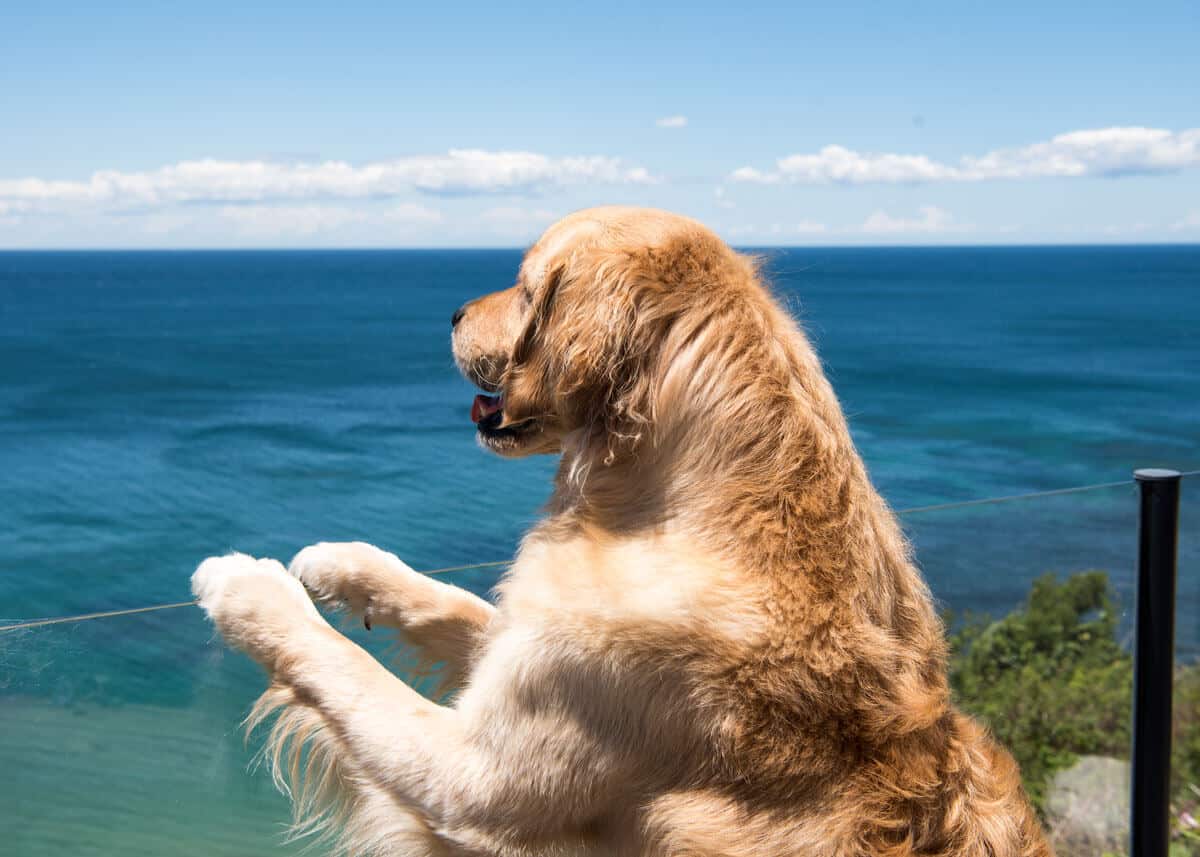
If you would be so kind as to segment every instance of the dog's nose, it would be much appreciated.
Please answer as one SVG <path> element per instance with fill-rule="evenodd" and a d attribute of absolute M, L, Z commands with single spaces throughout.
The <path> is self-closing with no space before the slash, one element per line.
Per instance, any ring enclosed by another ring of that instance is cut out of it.
<path fill-rule="evenodd" d="M 465 315 L 466 307 L 465 305 L 458 308 L 453 314 L 451 320 L 452 329 L 457 326 L 457 325 Z"/>

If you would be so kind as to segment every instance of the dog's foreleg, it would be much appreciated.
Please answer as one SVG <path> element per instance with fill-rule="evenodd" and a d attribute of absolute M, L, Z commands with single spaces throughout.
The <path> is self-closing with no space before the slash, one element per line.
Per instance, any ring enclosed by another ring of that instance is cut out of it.
<path fill-rule="evenodd" d="M 589 738 L 587 731 L 532 714 L 501 690 L 470 712 L 431 703 L 396 678 L 365 651 L 332 628 L 316 610 L 300 583 L 277 562 L 236 555 L 206 560 L 193 575 L 193 591 L 223 637 L 262 664 L 271 676 L 271 688 L 260 702 L 260 710 L 283 707 L 269 743 L 279 752 L 289 737 L 311 742 L 315 751 L 304 765 L 296 753 L 275 768 L 290 769 L 294 787 L 307 776 L 316 779 L 321 796 L 307 808 L 319 819 L 330 812 L 351 837 L 347 848 L 363 854 L 497 853 L 497 842 L 540 842 L 533 854 L 547 843 L 577 836 L 608 798 L 620 774 L 611 750 Z M 431 846 L 368 849 L 364 843 L 394 836 L 394 819 L 402 816 L 405 841 L 412 840 L 414 828 Z"/>

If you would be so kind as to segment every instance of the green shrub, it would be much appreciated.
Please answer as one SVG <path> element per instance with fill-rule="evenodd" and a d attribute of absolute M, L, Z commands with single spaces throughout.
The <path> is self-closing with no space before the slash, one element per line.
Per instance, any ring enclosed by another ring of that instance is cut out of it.
<path fill-rule="evenodd" d="M 1026 791 L 1040 813 L 1044 811 L 1047 786 L 1056 771 L 1071 766 L 1080 754 L 1129 758 L 1133 668 L 1131 655 L 1117 642 L 1118 621 L 1105 572 L 1085 571 L 1060 580 L 1050 573 L 1036 580 L 1025 605 L 1000 620 L 967 615 L 950 634 L 952 686 L 958 705 L 984 722 L 1019 762 Z M 1176 835 L 1171 854 L 1200 856 L 1200 829 L 1192 826 L 1200 811 L 1200 669 L 1194 663 L 1177 670 L 1174 695 L 1175 735 L 1172 764 L 1172 817 Z"/>
<path fill-rule="evenodd" d="M 950 637 L 952 656 L 951 683 L 958 702 L 964 709 L 985 721 L 1018 761 L 1030 799 L 1042 810 L 1048 781 L 1055 771 L 1072 765 L 1080 753 L 1127 757 L 1130 737 L 1131 658 L 1116 641 L 1117 619 L 1104 573 L 1089 570 L 1059 582 L 1052 573 L 1037 579 L 1024 607 L 993 623 L 969 617 Z"/>

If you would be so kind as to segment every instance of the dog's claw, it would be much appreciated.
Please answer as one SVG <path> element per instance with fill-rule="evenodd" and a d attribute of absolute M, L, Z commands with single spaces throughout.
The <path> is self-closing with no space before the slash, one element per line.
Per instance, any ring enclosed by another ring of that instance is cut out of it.
<path fill-rule="evenodd" d="M 369 604 L 364 610 L 363 615 L 363 625 L 368 632 L 372 630 L 371 608 Z"/>

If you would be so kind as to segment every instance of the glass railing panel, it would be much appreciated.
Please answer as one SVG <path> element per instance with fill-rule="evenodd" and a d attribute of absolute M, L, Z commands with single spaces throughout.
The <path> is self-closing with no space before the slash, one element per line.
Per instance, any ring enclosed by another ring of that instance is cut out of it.
<path fill-rule="evenodd" d="M 192 608 L 0 633 L 0 755 L 6 775 L 0 778 L 0 803 L 5 809 L 5 853 L 28 855 L 230 855 L 267 855 L 299 850 L 279 848 L 282 824 L 288 817 L 288 806 L 263 772 L 247 773 L 248 752 L 237 725 L 264 682 L 255 664 L 210 643 L 213 632 L 197 608 Z"/>
<path fill-rule="evenodd" d="M 34 857 L 69 854 L 85 857 L 251 857 L 300 853 L 308 843 L 287 841 L 288 803 L 275 789 L 266 771 L 250 765 L 258 745 L 257 735 L 247 743 L 239 724 L 266 684 L 259 666 L 220 643 L 198 608 L 190 606 L 156 612 L 0 632 L 0 771 L 0 802 L 5 820 L 1 853 Z M 401 656 L 385 631 L 370 632 L 343 620 L 338 627 L 388 663 Z M 447 580 L 484 591 L 502 570 L 490 567 L 441 576 Z"/>
<path fill-rule="evenodd" d="M 287 805 L 263 771 L 247 771 L 257 743 L 246 745 L 238 724 L 264 686 L 263 673 L 248 659 L 223 647 L 194 606 L 0 633 L 0 764 L 20 776 L 0 778 L 0 801 L 12 819 L 6 845 L 16 854 L 243 855 L 300 853 L 305 844 L 286 842 Z M 1062 856 L 1123 851 L 1127 819 L 1129 714 L 1137 531 L 1137 492 L 1133 482 L 1086 492 L 901 514 L 919 563 L 939 604 L 951 614 L 952 667 L 959 704 L 990 724 L 1022 763 L 1031 795 L 1051 825 Z M 1195 479 L 1184 482 L 1180 532 L 1177 649 L 1180 667 L 1175 799 L 1172 808 L 1180 848 L 1191 847 L 1187 826 L 1197 813 L 1196 771 L 1200 769 L 1200 684 L 1189 671 L 1200 652 L 1200 491 Z M 1055 796 L 1068 787 L 1095 790 L 1105 811 L 1066 822 Z M 504 569 L 484 566 L 453 571 L 438 576 L 483 595 Z M 388 634 L 343 622 L 340 627 L 387 663 L 397 654 Z M 1085 571 L 1103 573 L 1112 612 L 1100 612 L 1099 583 L 1066 583 Z M 450 559 L 486 561 L 478 546 L 466 546 Z M 4 620 L 29 617 L 32 601 L 27 599 Z M 186 597 L 186 569 L 180 571 L 178 591 L 162 594 Z M 1057 582 L 1037 584 L 1048 573 Z"/>

